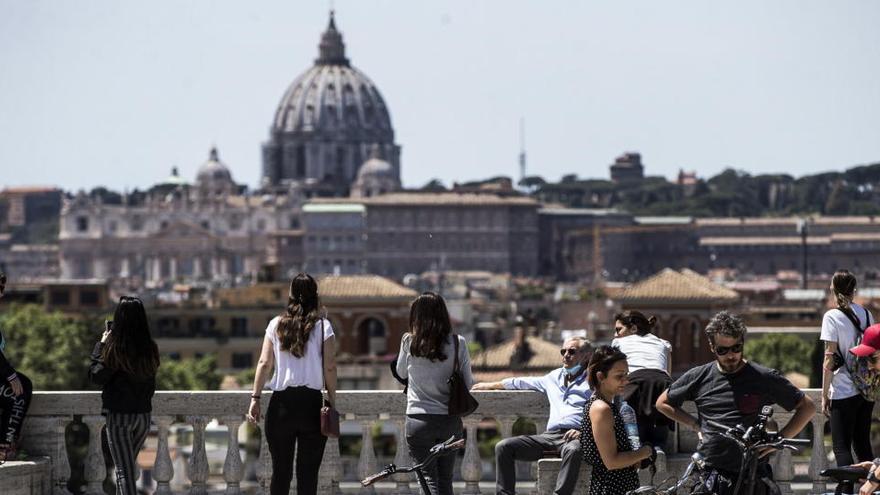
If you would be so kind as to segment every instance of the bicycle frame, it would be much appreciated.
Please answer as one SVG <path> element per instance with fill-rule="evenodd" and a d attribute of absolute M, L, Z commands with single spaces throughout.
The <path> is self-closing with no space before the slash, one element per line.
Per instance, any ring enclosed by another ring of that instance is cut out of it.
<path fill-rule="evenodd" d="M 403 466 L 399 467 L 394 464 L 389 464 L 381 471 L 368 477 L 361 481 L 362 486 L 366 487 L 380 480 L 397 473 L 410 473 L 415 472 L 418 481 L 424 495 L 430 495 L 430 491 L 423 473 L 422 469 L 433 461 L 438 457 L 442 456 L 464 447 L 465 442 L 464 438 L 456 440 L 454 435 L 444 442 L 435 445 L 430 449 L 427 457 L 421 462 L 410 467 Z"/>

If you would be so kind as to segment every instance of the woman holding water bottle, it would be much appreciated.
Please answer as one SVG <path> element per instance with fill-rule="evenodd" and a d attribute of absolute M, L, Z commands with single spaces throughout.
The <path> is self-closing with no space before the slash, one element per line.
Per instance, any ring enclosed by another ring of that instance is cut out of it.
<path fill-rule="evenodd" d="M 593 473 L 589 495 L 623 495 L 629 491 L 638 488 L 639 482 L 637 471 L 638 464 L 654 455 L 651 446 L 633 446 L 638 444 L 637 425 L 633 433 L 634 437 L 631 441 L 627 432 L 627 425 L 624 416 L 628 415 L 635 416 L 634 411 L 622 401 L 615 400 L 623 391 L 628 382 L 627 355 L 609 346 L 601 346 L 594 353 L 587 367 L 587 379 L 593 392 L 585 407 L 585 412 L 581 430 L 581 442 L 584 460 L 593 466 Z"/>

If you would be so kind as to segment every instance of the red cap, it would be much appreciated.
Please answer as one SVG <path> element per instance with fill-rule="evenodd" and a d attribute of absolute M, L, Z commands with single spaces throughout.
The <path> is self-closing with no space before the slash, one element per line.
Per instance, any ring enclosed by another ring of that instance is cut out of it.
<path fill-rule="evenodd" d="M 861 340 L 861 344 L 850 349 L 849 352 L 859 357 L 867 357 L 880 350 L 880 324 L 874 324 L 866 329 Z"/>

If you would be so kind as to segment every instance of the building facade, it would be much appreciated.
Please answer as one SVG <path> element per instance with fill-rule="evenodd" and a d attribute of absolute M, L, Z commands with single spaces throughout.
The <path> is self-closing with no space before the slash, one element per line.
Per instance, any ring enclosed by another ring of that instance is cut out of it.
<path fill-rule="evenodd" d="M 252 196 L 234 182 L 228 168 L 220 160 L 217 151 L 213 149 L 208 160 L 200 168 L 194 185 L 174 176 L 143 194 L 123 196 L 118 203 L 106 203 L 99 197 L 90 197 L 82 193 L 64 202 L 60 222 L 60 271 L 63 278 L 104 278 L 114 281 L 126 281 L 135 286 L 143 282 L 152 285 L 181 280 L 232 281 L 239 277 L 255 277 L 266 257 L 268 235 L 273 232 L 299 227 L 299 196 L 295 194 L 264 196 Z"/>

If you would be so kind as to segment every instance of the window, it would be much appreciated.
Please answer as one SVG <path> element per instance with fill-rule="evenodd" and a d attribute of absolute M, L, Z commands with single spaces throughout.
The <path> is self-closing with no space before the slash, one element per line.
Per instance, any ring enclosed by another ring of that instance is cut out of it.
<path fill-rule="evenodd" d="M 231 320 L 231 337 L 247 337 L 247 318 L 243 317 L 233 317 Z"/>
<path fill-rule="evenodd" d="M 89 227 L 89 221 L 88 217 L 82 216 L 76 218 L 76 228 L 78 232 L 84 232 L 88 231 Z"/>
<path fill-rule="evenodd" d="M 253 367 L 253 355 L 250 353 L 232 353 L 232 368 L 239 369 L 245 369 Z"/>
<path fill-rule="evenodd" d="M 131 222 L 130 227 L 132 231 L 138 231 L 142 230 L 143 226 L 143 221 L 141 217 L 137 215 L 136 215 L 131 218 Z"/>
<path fill-rule="evenodd" d="M 172 352 L 167 354 L 167 356 L 170 360 L 175 361 L 180 361 L 181 357 L 181 356 L 179 352 Z"/>
<path fill-rule="evenodd" d="M 50 291 L 50 301 L 51 305 L 56 306 L 65 306 L 69 305 L 71 299 L 69 290 L 65 289 L 54 289 Z"/>
<path fill-rule="evenodd" d="M 98 306 L 100 298 L 97 290 L 88 289 L 90 290 L 80 290 L 80 305 L 85 306 Z"/>
<path fill-rule="evenodd" d="M 296 148 L 296 165 L 295 178 L 305 178 L 306 174 L 306 158 L 305 147 L 301 145 Z"/>

